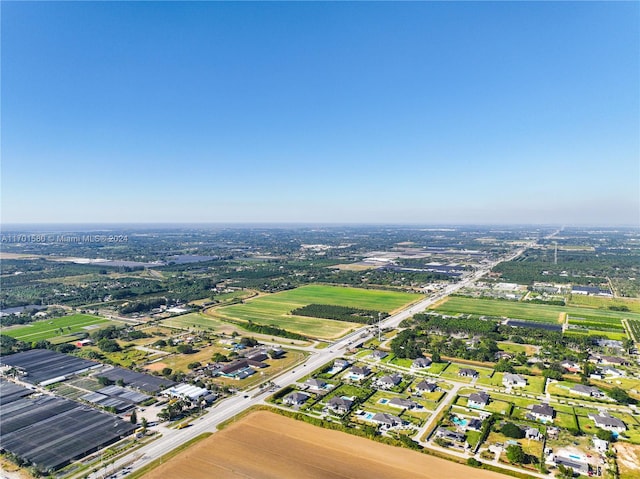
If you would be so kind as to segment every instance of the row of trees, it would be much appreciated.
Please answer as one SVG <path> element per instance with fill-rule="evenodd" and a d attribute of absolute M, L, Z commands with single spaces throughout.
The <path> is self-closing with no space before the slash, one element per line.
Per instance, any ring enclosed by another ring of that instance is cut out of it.
<path fill-rule="evenodd" d="M 380 319 L 384 319 L 388 317 L 389 313 L 372 310 L 368 310 L 342 306 L 322 304 L 310 304 L 290 311 L 294 315 L 313 317 L 350 322 L 354 322 L 366 324 L 372 324 L 376 322 Z"/>

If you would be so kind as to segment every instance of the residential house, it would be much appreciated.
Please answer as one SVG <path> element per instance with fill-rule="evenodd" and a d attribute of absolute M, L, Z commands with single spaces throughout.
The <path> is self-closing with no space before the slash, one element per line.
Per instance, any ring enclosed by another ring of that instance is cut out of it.
<path fill-rule="evenodd" d="M 353 366 L 350 370 L 349 375 L 351 379 L 359 381 L 363 380 L 367 376 L 371 373 L 371 370 L 367 367 L 366 366 L 362 367 L 357 366 Z"/>
<path fill-rule="evenodd" d="M 371 421 L 380 425 L 385 428 L 389 428 L 396 427 L 402 425 L 402 420 L 398 417 L 390 414 L 384 413 L 377 413 L 372 417 Z"/>
<path fill-rule="evenodd" d="M 502 382 L 505 387 L 526 387 L 528 381 L 523 376 L 516 374 L 504 373 Z"/>
<path fill-rule="evenodd" d="M 533 420 L 539 420 L 543 422 L 552 422 L 554 418 L 555 414 L 555 410 L 547 404 L 542 403 L 542 404 L 532 406 L 531 411 L 526 417 Z"/>
<path fill-rule="evenodd" d="M 611 366 L 604 366 L 600 371 L 604 376 L 619 377 L 623 377 L 627 374 L 623 371 Z"/>
<path fill-rule="evenodd" d="M 567 371 L 571 373 L 578 373 L 582 370 L 579 364 L 573 361 L 565 360 L 560 365 Z"/>
<path fill-rule="evenodd" d="M 304 393 L 295 391 L 289 394 L 283 399 L 283 403 L 292 406 L 300 406 L 304 404 L 308 400 L 310 396 Z"/>
<path fill-rule="evenodd" d="M 570 392 L 576 394 L 587 397 L 592 397 L 599 398 L 604 397 L 604 393 L 597 387 L 589 386 L 581 384 L 577 384 L 570 389 Z"/>
<path fill-rule="evenodd" d="M 611 365 L 628 365 L 629 361 L 623 358 L 619 357 L 602 355 L 598 354 L 594 354 L 589 356 L 588 361 L 596 364 Z"/>
<path fill-rule="evenodd" d="M 408 399 L 398 398 L 392 398 L 388 403 L 389 406 L 404 409 L 409 409 L 409 410 L 422 408 L 422 406 Z"/>
<path fill-rule="evenodd" d="M 600 356 L 600 362 L 601 364 L 610 365 L 619 365 L 617 366 L 625 365 L 629 365 L 629 361 L 625 359 L 620 357 L 608 356 Z"/>
<path fill-rule="evenodd" d="M 353 405 L 354 401 L 350 399 L 342 397 L 335 396 L 329 400 L 327 404 L 328 408 L 339 414 L 345 414 L 350 410 Z"/>
<path fill-rule="evenodd" d="M 588 475 L 589 471 L 589 464 L 580 460 L 572 458 L 568 458 L 561 456 L 554 456 L 554 462 L 556 466 L 561 465 L 572 469 L 575 473 L 583 475 Z"/>
<path fill-rule="evenodd" d="M 499 351 L 495 353 L 494 357 L 496 361 L 503 360 L 509 360 L 513 358 L 513 356 L 511 353 L 504 351 Z"/>
<path fill-rule="evenodd" d="M 383 359 L 388 356 L 388 353 L 384 351 L 380 350 L 376 350 L 371 353 L 371 357 L 374 359 L 379 360 Z"/>
<path fill-rule="evenodd" d="M 460 368 L 458 374 L 459 376 L 464 377 L 470 377 L 475 378 L 479 377 L 479 373 L 475 370 L 470 368 Z"/>
<path fill-rule="evenodd" d="M 484 409 L 487 405 L 490 399 L 490 395 L 483 391 L 479 392 L 470 394 L 467 405 L 471 408 L 475 408 Z"/>
<path fill-rule="evenodd" d="M 391 374 L 393 375 L 384 376 L 378 379 L 377 382 L 378 387 L 382 389 L 390 389 L 400 384 L 402 380 L 402 376 L 395 374 Z"/>
<path fill-rule="evenodd" d="M 525 438 L 528 439 L 532 439 L 537 441 L 541 441 L 543 439 L 543 435 L 540 433 L 539 429 L 531 427 L 527 427 L 525 431 Z"/>
<path fill-rule="evenodd" d="M 474 419 L 470 419 L 465 428 L 468 430 L 471 430 L 480 431 L 482 424 L 483 421 L 481 419 L 473 418 Z"/>
<path fill-rule="evenodd" d="M 431 383 L 424 380 L 420 382 L 414 387 L 414 392 L 417 394 L 429 393 L 434 392 L 437 388 L 437 384 L 435 383 Z"/>
<path fill-rule="evenodd" d="M 348 360 L 344 359 L 336 359 L 333 364 L 333 369 L 336 370 L 342 370 L 350 366 L 350 362 Z"/>
<path fill-rule="evenodd" d="M 619 433 L 625 432 L 627 428 L 623 421 L 617 418 L 613 417 L 607 412 L 603 412 L 597 415 L 595 414 L 589 414 L 588 417 L 594 420 L 596 427 L 607 430 Z"/>
<path fill-rule="evenodd" d="M 327 384 L 324 380 L 311 378 L 306 380 L 304 384 L 306 385 L 308 390 L 315 392 L 323 392 L 327 389 Z"/>
<path fill-rule="evenodd" d="M 594 447 L 597 451 L 603 454 L 607 452 L 609 444 L 609 442 L 598 438 L 594 435 L 592 439 Z"/>
<path fill-rule="evenodd" d="M 439 426 L 435 433 L 435 437 L 460 443 L 464 442 L 466 437 L 464 433 L 455 432 Z"/>
<path fill-rule="evenodd" d="M 414 360 L 411 366 L 412 369 L 419 369 L 428 368 L 431 366 L 432 362 L 433 361 L 429 358 L 425 357 L 421 357 Z"/>

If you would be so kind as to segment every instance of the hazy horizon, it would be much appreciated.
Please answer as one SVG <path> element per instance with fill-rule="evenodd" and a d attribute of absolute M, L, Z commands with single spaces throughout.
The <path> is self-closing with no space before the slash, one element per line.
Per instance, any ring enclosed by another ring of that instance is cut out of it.
<path fill-rule="evenodd" d="M 561 224 L 611 226 L 640 226 L 640 4 L 636 2 L 291 2 L 26 2 L 2 1 L 2 107 L 1 224 L 85 223 L 440 224 Z"/>

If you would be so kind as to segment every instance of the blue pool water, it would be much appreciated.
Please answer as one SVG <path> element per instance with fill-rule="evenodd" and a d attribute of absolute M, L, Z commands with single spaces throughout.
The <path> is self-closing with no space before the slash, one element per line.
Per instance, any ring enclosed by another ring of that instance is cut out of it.
<path fill-rule="evenodd" d="M 369 419 L 368 420 L 373 418 L 374 414 L 372 413 L 365 413 L 364 415 L 365 419 Z"/>
<path fill-rule="evenodd" d="M 582 458 L 581 456 L 573 455 L 569 455 L 570 458 L 578 460 L 581 460 Z"/>
<path fill-rule="evenodd" d="M 460 426 L 466 426 L 468 423 L 469 422 L 465 419 L 460 419 L 459 417 L 455 416 L 454 416 L 452 420 L 453 423 Z"/>
<path fill-rule="evenodd" d="M 385 398 L 383 398 L 379 400 L 380 405 L 381 404 L 385 404 L 389 402 L 389 400 Z"/>

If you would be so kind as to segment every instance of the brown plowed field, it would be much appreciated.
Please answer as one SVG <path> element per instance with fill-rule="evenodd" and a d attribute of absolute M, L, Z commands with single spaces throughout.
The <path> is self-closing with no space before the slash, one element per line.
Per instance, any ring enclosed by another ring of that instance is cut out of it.
<path fill-rule="evenodd" d="M 143 479 L 177 479 L 244 478 L 261 479 L 265 478 L 282 479 L 373 479 L 456 479 L 467 477 L 478 479 L 503 479 L 508 476 L 472 468 L 405 449 L 397 448 L 336 431 L 328 430 L 265 411 L 258 411 L 218 433 L 202 441 L 145 475 Z"/>

